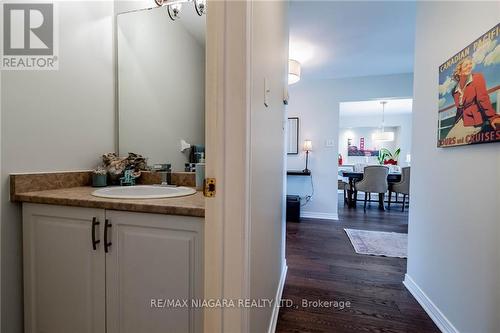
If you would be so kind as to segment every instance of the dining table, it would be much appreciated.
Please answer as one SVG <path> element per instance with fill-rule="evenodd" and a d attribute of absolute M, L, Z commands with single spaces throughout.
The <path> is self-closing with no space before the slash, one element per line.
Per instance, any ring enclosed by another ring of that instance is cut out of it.
<path fill-rule="evenodd" d="M 339 173 L 340 176 L 348 179 L 349 188 L 347 191 L 347 204 L 349 208 L 355 208 L 355 202 L 354 198 L 355 188 L 355 183 L 363 179 L 364 173 L 360 172 L 345 170 L 340 170 Z M 401 181 L 401 173 L 389 173 L 387 177 L 388 183 L 395 183 Z M 383 210 L 385 209 L 383 204 L 378 207 Z M 383 200 L 378 201 L 383 203 Z M 383 195 L 385 194 L 380 194 Z"/>

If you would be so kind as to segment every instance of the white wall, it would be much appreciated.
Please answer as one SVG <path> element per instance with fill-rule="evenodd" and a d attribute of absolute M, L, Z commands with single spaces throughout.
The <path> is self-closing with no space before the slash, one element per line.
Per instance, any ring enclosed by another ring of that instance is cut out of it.
<path fill-rule="evenodd" d="M 273 299 L 276 294 L 284 261 L 283 245 L 284 239 L 283 192 L 284 170 L 284 129 L 285 107 L 283 103 L 283 92 L 287 78 L 286 72 L 288 55 L 288 39 L 287 2 L 279 1 L 258 1 L 252 3 L 252 43 L 251 66 L 252 84 L 251 89 L 250 144 L 251 148 L 250 163 L 250 216 L 251 222 L 250 267 L 251 271 L 250 294 L 253 299 Z M 267 332 L 271 318 L 272 308 L 252 308 L 250 312 L 250 332 Z M 264 78 L 268 79 L 270 91 L 269 107 L 265 107 L 263 98 L 264 86 Z"/>
<path fill-rule="evenodd" d="M 288 117 L 298 116 L 300 120 L 300 126 L 299 143 L 302 144 L 305 139 L 311 139 L 313 143 L 313 150 L 310 155 L 309 161 L 313 176 L 315 194 L 312 201 L 302 208 L 302 215 L 321 218 L 337 218 L 337 171 L 339 120 L 339 102 L 360 101 L 379 98 L 406 98 L 412 96 L 413 86 L 412 74 L 399 74 L 383 76 L 351 78 L 334 80 L 310 80 L 304 79 L 290 87 L 290 101 L 287 114 Z M 309 195 L 311 190 L 310 181 L 307 177 L 287 176 L 288 194 Z M 305 165 L 305 155 L 301 150 L 299 155 L 287 155 L 288 169 L 295 169 L 302 170 Z M 334 147 L 325 147 L 326 139 L 334 139 Z"/>
<path fill-rule="evenodd" d="M 190 16 L 197 16 L 193 18 L 204 22 L 205 16 L 199 17 L 193 8 L 188 8 L 181 19 L 174 22 L 169 17 L 165 8 L 156 8 L 151 10 L 137 11 L 118 15 L 117 33 L 118 41 L 119 115 L 119 148 L 121 156 L 131 152 L 139 153 L 148 158 L 148 164 L 171 163 L 174 171 L 184 171 L 184 163 L 189 162 L 188 155 L 180 152 L 180 140 L 183 139 L 192 144 L 205 144 L 205 93 L 205 46 L 193 36 L 183 23 Z"/>
<path fill-rule="evenodd" d="M 59 71 L 3 71 L 1 79 L 1 183 L 2 198 L 1 217 L 1 286 L 2 332 L 17 333 L 22 331 L 22 270 L 21 225 L 20 206 L 9 202 L 9 187 L 8 174 L 16 172 L 90 169 L 98 163 L 100 154 L 114 150 L 114 86 L 112 50 L 112 26 L 113 2 L 75 2 L 59 2 L 60 38 Z"/>
<path fill-rule="evenodd" d="M 404 114 L 385 115 L 385 125 L 389 127 L 398 127 L 399 129 L 396 134 L 397 138 L 397 147 L 401 147 L 401 151 L 399 161 L 401 166 L 406 166 L 406 156 L 409 152 L 411 155 L 412 137 L 412 113 Z M 381 120 L 381 116 L 365 116 L 361 117 L 351 116 L 340 116 L 339 120 L 340 128 L 379 126 Z M 344 164 L 348 164 L 351 162 L 345 160 L 346 155 L 343 155 L 344 159 Z"/>
<path fill-rule="evenodd" d="M 496 143 L 443 149 L 436 148 L 438 110 L 438 66 L 451 56 L 497 24 L 500 18 L 500 2 L 445 2 L 418 2 L 417 9 L 416 54 L 414 83 L 412 172 L 411 187 L 411 205 L 409 221 L 409 253 L 407 274 L 459 332 L 500 332 L 500 220 L 499 216 L 500 196 L 500 145 Z M 458 24 L 469 21 L 474 19 L 474 24 Z"/>

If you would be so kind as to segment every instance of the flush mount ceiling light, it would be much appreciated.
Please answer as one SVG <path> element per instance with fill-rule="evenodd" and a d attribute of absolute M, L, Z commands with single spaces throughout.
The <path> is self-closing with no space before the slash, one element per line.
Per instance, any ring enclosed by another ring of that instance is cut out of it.
<path fill-rule="evenodd" d="M 390 132 L 386 132 L 384 128 L 385 126 L 385 105 L 389 102 L 385 101 L 381 101 L 382 109 L 382 118 L 381 131 L 373 134 L 372 139 L 375 141 L 386 142 L 395 140 L 394 139 L 394 132 L 388 131 Z"/>
<path fill-rule="evenodd" d="M 206 0 L 155 0 L 155 3 L 159 6 L 167 6 L 168 16 L 173 20 L 179 19 L 182 8 L 182 4 L 185 3 L 193 2 L 197 15 L 201 16 L 206 13 Z"/>
<path fill-rule="evenodd" d="M 293 59 L 289 59 L 288 64 L 288 84 L 290 85 L 295 83 L 299 81 L 301 76 L 301 64 L 297 61 Z"/>

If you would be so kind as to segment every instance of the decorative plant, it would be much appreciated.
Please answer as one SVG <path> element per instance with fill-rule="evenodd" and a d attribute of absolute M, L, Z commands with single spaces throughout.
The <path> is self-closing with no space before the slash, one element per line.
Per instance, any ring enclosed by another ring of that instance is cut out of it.
<path fill-rule="evenodd" d="M 120 157 L 115 153 L 107 153 L 102 156 L 104 166 L 107 172 L 112 184 L 118 184 L 125 171 L 130 169 L 134 171 L 133 177 L 137 178 L 141 175 L 141 171 L 147 170 L 147 164 L 146 159 L 142 156 L 138 154 L 134 153 L 129 153 L 127 157 Z"/>
<path fill-rule="evenodd" d="M 391 153 L 390 149 L 385 148 L 381 148 L 379 151 L 378 160 L 379 164 L 384 165 L 396 165 L 398 164 L 398 160 L 401 149 L 400 148 L 396 149 L 394 153 Z"/>

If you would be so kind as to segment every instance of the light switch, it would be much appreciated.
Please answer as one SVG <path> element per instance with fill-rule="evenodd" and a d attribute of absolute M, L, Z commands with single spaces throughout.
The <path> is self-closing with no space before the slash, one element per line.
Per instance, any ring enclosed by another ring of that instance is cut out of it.
<path fill-rule="evenodd" d="M 327 139 L 325 143 L 325 147 L 334 147 L 334 140 L 332 139 Z"/>

